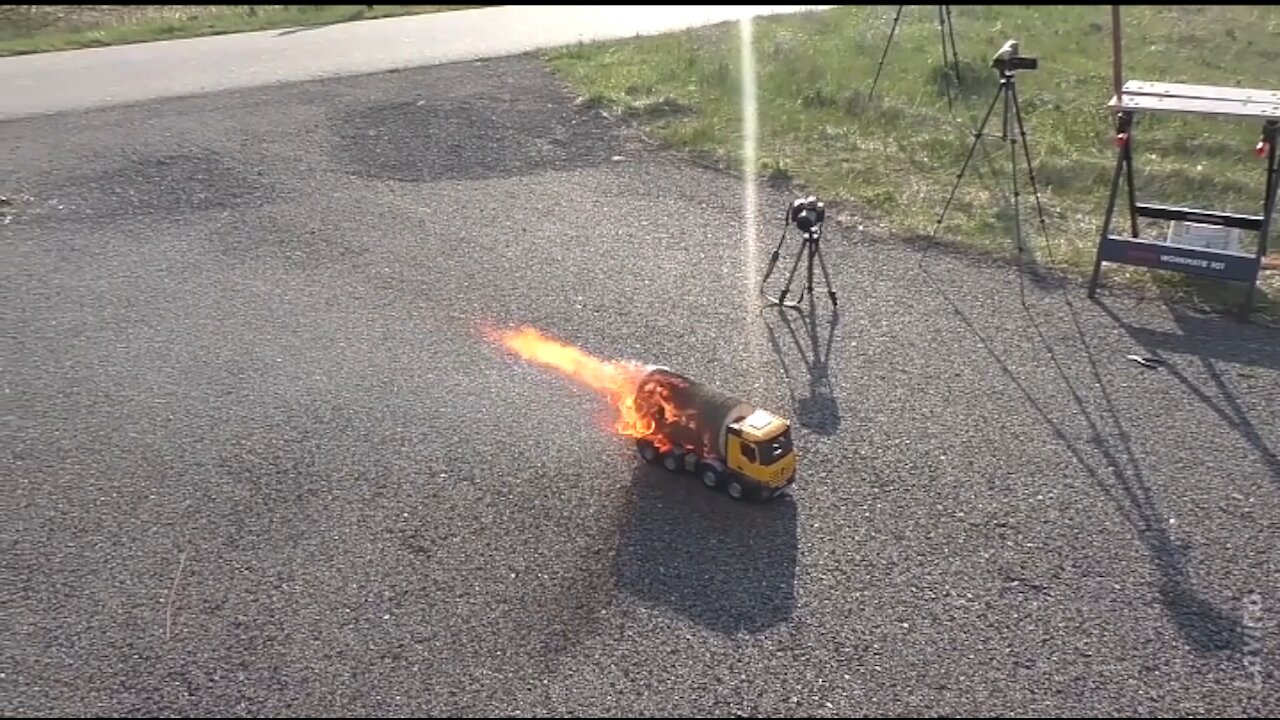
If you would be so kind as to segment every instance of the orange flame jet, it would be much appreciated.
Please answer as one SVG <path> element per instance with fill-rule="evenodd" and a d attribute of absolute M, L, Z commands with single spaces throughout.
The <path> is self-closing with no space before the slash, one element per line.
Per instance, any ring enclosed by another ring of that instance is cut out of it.
<path fill-rule="evenodd" d="M 641 379 L 653 367 L 631 360 L 610 360 L 599 358 L 563 341 L 550 337 L 536 328 L 524 326 L 513 330 L 487 329 L 486 334 L 489 338 L 525 360 L 554 370 L 605 397 L 616 412 L 613 428 L 615 432 L 624 437 L 649 440 L 662 450 L 670 448 L 671 442 L 656 432 L 657 423 L 653 415 L 658 409 L 637 406 L 637 392 Z M 681 415 L 666 398 L 659 397 L 658 402 L 669 418 Z"/>

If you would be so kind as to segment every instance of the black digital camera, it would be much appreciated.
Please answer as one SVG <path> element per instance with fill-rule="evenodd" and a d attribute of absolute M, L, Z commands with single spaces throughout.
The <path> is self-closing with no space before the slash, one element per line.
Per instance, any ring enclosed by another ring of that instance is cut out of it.
<path fill-rule="evenodd" d="M 1034 70 L 1038 68 L 1038 59 L 1034 57 L 1021 55 L 1018 40 L 1008 40 L 992 58 L 992 67 L 1002 72 L 1011 72 L 1023 70 Z"/>
<path fill-rule="evenodd" d="M 823 223 L 825 219 L 825 207 L 823 202 L 819 201 L 813 195 L 805 198 L 799 198 L 793 201 L 790 210 L 790 219 L 801 231 L 806 232 Z"/>

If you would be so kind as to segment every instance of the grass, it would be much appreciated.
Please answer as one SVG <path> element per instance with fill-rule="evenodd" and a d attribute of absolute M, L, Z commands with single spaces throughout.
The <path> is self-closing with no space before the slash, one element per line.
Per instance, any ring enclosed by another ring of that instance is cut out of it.
<path fill-rule="evenodd" d="M 323 25 L 356 20 L 484 7 L 479 5 L 365 6 L 155 6 L 133 5 L 107 6 L 0 6 L 0 57 L 51 51 L 77 49 L 171 39 L 189 38 L 237 32 Z"/>
<path fill-rule="evenodd" d="M 1049 235 L 1046 243 L 1019 146 L 1018 182 L 1024 233 L 1042 265 L 1081 278 L 1090 271 L 1115 157 L 1113 119 L 1103 106 L 1113 92 L 1109 6 L 952 6 L 952 24 L 960 62 L 954 109 L 949 111 L 937 12 L 932 6 L 906 6 L 872 99 L 867 98 L 893 22 L 894 6 L 846 6 L 824 12 L 756 19 L 753 44 L 758 83 L 758 172 L 780 176 L 903 237 L 930 236 L 999 83 L 989 60 L 1007 39 L 1019 39 L 1024 54 L 1039 57 L 1039 69 L 1017 74 L 1017 89 Z M 735 168 L 741 165 L 740 28 L 734 23 L 677 34 L 563 48 L 546 55 L 553 68 L 590 103 L 635 120 L 657 139 Z M 1280 10 L 1273 6 L 1123 6 L 1125 79 L 1276 88 L 1280 58 Z M 1140 116 L 1134 135 L 1138 200 L 1259 214 L 1262 206 L 1264 162 L 1252 154 L 1262 123 L 1166 114 Z M 1009 146 L 1000 142 L 1001 108 L 997 105 L 976 153 L 937 235 L 956 247 L 1007 254 L 1013 245 Z M 1107 265 L 1103 283 L 1155 290 L 1168 299 L 1219 309 L 1240 300 L 1240 285 L 1200 281 L 1186 275 Z M 1263 317 L 1280 316 L 1280 272 L 1265 273 L 1254 300 Z M 1168 224 L 1154 221 L 1143 227 L 1143 238 L 1164 237 Z M 1115 228 L 1122 233 L 1127 215 L 1118 215 Z M 1273 232 L 1268 247 L 1280 251 Z"/>

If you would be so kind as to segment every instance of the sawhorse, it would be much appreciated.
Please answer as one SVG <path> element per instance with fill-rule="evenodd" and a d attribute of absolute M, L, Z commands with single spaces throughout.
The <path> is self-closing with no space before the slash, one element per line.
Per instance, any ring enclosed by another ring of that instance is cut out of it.
<path fill-rule="evenodd" d="M 1117 112 L 1117 144 L 1119 149 L 1088 294 L 1089 298 L 1095 298 L 1103 261 L 1248 284 L 1240 312 L 1245 320 L 1250 314 L 1257 281 L 1267 249 L 1269 231 L 1276 206 L 1279 169 L 1277 165 L 1277 127 L 1280 122 L 1280 91 L 1260 90 L 1199 85 L 1130 81 L 1124 85 L 1120 98 L 1113 97 L 1107 106 Z M 1177 112 L 1226 117 L 1263 119 L 1262 136 L 1254 151 L 1266 159 L 1265 186 L 1261 215 L 1251 215 L 1142 203 L 1136 201 L 1133 168 L 1132 132 L 1136 112 Z M 1252 253 L 1205 248 L 1139 239 L 1138 217 L 1229 227 L 1259 233 L 1256 252 Z M 1122 173 L 1126 176 L 1132 235 L 1126 237 L 1110 232 Z"/>

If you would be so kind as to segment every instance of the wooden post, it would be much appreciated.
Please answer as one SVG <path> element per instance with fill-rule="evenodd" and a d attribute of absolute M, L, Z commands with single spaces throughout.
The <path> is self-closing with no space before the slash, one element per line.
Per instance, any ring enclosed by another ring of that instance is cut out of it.
<path fill-rule="evenodd" d="M 1113 42 L 1113 80 L 1115 97 L 1119 105 L 1123 106 L 1122 89 L 1123 85 L 1122 64 L 1121 30 L 1120 25 L 1120 5 L 1111 5 L 1112 38 Z"/>

